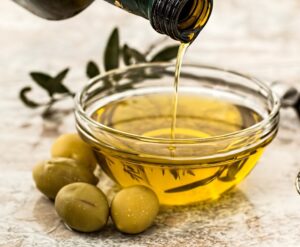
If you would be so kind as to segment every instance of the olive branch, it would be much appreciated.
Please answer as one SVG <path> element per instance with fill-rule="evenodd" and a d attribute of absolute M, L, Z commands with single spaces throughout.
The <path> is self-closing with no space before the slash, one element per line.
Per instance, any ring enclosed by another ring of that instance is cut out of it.
<path fill-rule="evenodd" d="M 91 79 L 105 72 L 125 66 L 128 66 L 141 63 L 162 62 L 170 61 L 177 57 L 178 45 L 166 46 L 154 53 L 158 45 L 154 44 L 145 52 L 142 52 L 130 46 L 126 43 L 122 45 L 120 42 L 120 37 L 118 28 L 114 28 L 109 37 L 104 52 L 104 57 L 100 63 L 90 60 L 87 64 L 85 69 L 87 78 Z M 32 99 L 29 93 L 33 90 L 31 86 L 26 86 L 20 90 L 19 95 L 20 99 L 26 107 L 33 109 L 42 108 L 42 117 L 45 119 L 50 119 L 62 110 L 54 107 L 57 103 L 69 98 L 75 97 L 75 93 L 63 83 L 70 71 L 70 68 L 66 68 L 53 76 L 43 72 L 31 72 L 30 76 L 32 80 L 38 87 L 46 92 L 48 97 L 45 102 L 41 102 L 36 99 Z M 105 71 L 101 71 L 102 66 Z"/>

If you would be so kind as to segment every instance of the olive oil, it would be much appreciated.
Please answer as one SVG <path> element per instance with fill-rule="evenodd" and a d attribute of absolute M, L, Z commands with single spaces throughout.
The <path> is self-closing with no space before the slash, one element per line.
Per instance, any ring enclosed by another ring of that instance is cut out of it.
<path fill-rule="evenodd" d="M 153 151 L 148 146 L 142 147 L 138 144 L 131 149 L 142 150 L 139 155 L 134 157 L 129 154 L 117 152 L 126 143 L 119 139 L 111 139 L 115 150 L 104 147 L 95 147 L 98 160 L 104 170 L 111 178 L 124 187 L 139 184 L 151 187 L 157 194 L 161 203 L 167 205 L 180 205 L 208 199 L 216 198 L 223 192 L 231 188 L 246 176 L 256 163 L 262 153 L 264 147 L 270 140 L 253 147 L 249 150 L 232 155 L 198 161 L 199 153 L 208 151 L 193 148 L 193 144 L 188 150 L 182 149 L 174 144 L 172 152 L 158 145 L 153 147 L 158 154 L 157 158 L 149 157 L 148 153 Z M 176 139 L 207 138 L 224 135 L 245 129 L 261 121 L 262 117 L 255 111 L 245 106 L 238 105 L 221 98 L 189 92 L 182 91 L 178 96 L 176 126 L 173 130 Z M 112 101 L 108 99 L 90 115 L 94 120 L 113 129 L 143 137 L 159 138 L 157 141 L 170 139 L 171 128 L 173 120 L 173 107 L 174 95 L 171 91 L 165 92 L 157 91 L 139 95 L 132 95 Z M 222 149 L 230 149 L 231 143 L 223 147 L 221 142 L 217 142 L 208 148 L 212 151 Z M 171 165 L 176 163 L 176 167 L 181 167 L 176 169 Z"/>
<path fill-rule="evenodd" d="M 183 60 L 183 58 L 187 49 L 190 44 L 188 43 L 181 43 L 179 47 L 177 57 L 175 69 L 174 88 L 173 108 L 172 112 L 172 116 L 171 135 L 171 139 L 175 139 L 176 120 L 178 104 L 178 95 L 179 83 L 181 68 Z"/>

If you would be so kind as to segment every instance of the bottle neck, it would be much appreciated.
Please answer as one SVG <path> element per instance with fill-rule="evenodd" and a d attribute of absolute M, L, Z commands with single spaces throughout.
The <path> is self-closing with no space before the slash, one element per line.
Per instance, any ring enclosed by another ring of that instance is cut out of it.
<path fill-rule="evenodd" d="M 160 33 L 165 34 L 176 40 L 186 43 L 192 42 L 203 28 L 207 22 L 209 18 L 212 11 L 213 0 L 155 0 L 153 4 L 150 16 L 150 21 L 153 27 L 156 31 Z"/>

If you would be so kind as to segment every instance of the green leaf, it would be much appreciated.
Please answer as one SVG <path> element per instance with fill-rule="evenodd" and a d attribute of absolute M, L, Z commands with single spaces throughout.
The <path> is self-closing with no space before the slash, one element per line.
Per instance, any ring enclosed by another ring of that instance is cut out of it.
<path fill-rule="evenodd" d="M 133 48 L 132 48 L 125 44 L 123 47 L 123 59 L 125 64 L 128 65 L 140 63 L 146 62 L 146 57 L 141 53 L 137 50 Z"/>
<path fill-rule="evenodd" d="M 160 51 L 155 55 L 153 57 L 151 60 L 151 62 L 166 62 L 171 60 L 177 57 L 177 56 L 179 45 L 173 45 L 175 46 L 170 46 L 165 48 Z"/>
<path fill-rule="evenodd" d="M 67 68 L 65 69 L 59 73 L 58 74 L 56 77 L 52 78 L 49 82 L 52 94 L 57 93 L 65 93 L 72 94 L 68 88 L 64 85 L 63 86 L 63 81 L 68 73 L 69 72 L 69 68 Z"/>
<path fill-rule="evenodd" d="M 230 182 L 236 179 L 236 176 L 244 166 L 245 162 L 246 164 L 247 159 L 243 159 L 245 160 L 238 161 L 229 166 L 228 170 L 227 168 L 227 172 L 226 176 L 219 177 L 218 179 L 223 182 Z"/>
<path fill-rule="evenodd" d="M 211 176 L 201 180 L 190 183 L 191 184 L 182 185 L 178 187 L 173 188 L 165 190 L 164 192 L 167 193 L 172 193 L 185 192 L 196 188 L 202 186 L 206 185 L 210 183 L 219 177 L 223 172 L 226 168 L 227 167 L 222 167 L 224 168 L 220 168 L 216 173 Z"/>
<path fill-rule="evenodd" d="M 179 171 L 176 169 L 171 169 L 170 172 L 171 174 L 174 178 L 176 180 L 180 178 Z"/>
<path fill-rule="evenodd" d="M 53 78 L 49 75 L 44 73 L 36 72 L 31 72 L 30 75 L 33 80 L 34 81 L 42 88 L 46 90 L 51 97 L 53 93 L 52 91 L 51 84 L 48 82 Z"/>
<path fill-rule="evenodd" d="M 27 93 L 31 91 L 33 89 L 30 87 L 26 87 L 24 88 L 20 91 L 19 96 L 22 102 L 27 106 L 31 108 L 36 108 L 41 106 L 42 105 L 31 100 L 27 97 Z"/>
<path fill-rule="evenodd" d="M 91 79 L 99 75 L 100 73 L 100 71 L 96 63 L 92 61 L 89 61 L 87 65 L 86 72 L 87 77 Z"/>
<path fill-rule="evenodd" d="M 69 71 L 69 68 L 64 69 L 63 71 L 59 72 L 57 76 L 54 78 L 53 77 L 54 81 L 56 81 L 58 83 L 62 83 Z"/>
<path fill-rule="evenodd" d="M 39 86 L 47 91 L 50 97 L 51 97 L 56 93 L 65 93 L 72 94 L 69 89 L 65 86 L 63 85 L 63 81 L 68 73 L 69 71 L 69 69 L 67 68 L 62 71 L 56 76 L 54 78 L 47 74 L 40 72 L 34 72 L 30 73 L 31 78 L 36 82 Z"/>
<path fill-rule="evenodd" d="M 120 49 L 119 42 L 119 33 L 117 28 L 115 28 L 111 34 L 109 38 L 108 42 L 106 46 L 104 57 L 104 66 L 106 71 L 107 71 L 118 68 L 119 66 Z"/>

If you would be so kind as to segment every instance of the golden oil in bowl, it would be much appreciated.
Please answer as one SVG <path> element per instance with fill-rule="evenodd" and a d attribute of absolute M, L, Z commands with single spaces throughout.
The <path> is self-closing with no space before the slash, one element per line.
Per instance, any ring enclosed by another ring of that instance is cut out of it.
<path fill-rule="evenodd" d="M 81 106 L 76 113 L 78 130 L 84 139 L 93 146 L 95 153 L 102 168 L 114 181 L 124 187 L 139 184 L 147 186 L 154 190 L 158 196 L 161 204 L 168 205 L 183 205 L 205 200 L 216 199 L 223 193 L 237 184 L 246 177 L 256 164 L 262 154 L 265 147 L 274 137 L 277 131 L 278 117 L 277 103 L 269 89 L 252 82 L 256 87 L 250 88 L 237 79 L 241 76 L 215 69 L 196 66 L 183 68 L 178 104 L 175 134 L 175 140 L 170 137 L 172 122 L 172 108 L 173 92 L 171 84 L 162 82 L 173 75 L 169 70 L 172 65 L 147 65 L 118 72 L 117 81 L 127 80 L 125 84 L 115 84 L 109 89 L 99 90 L 99 83 L 103 78 L 98 79 L 91 87 L 85 89 L 76 101 Z M 149 77 L 149 73 L 136 82 L 128 81 L 128 74 L 139 71 L 151 68 L 150 75 L 159 73 L 162 77 Z M 254 90 L 260 90 L 259 94 L 255 96 Z M 116 85 L 122 85 L 120 91 Z M 227 75 L 235 76 L 238 78 L 231 78 Z M 264 96 L 262 89 L 266 91 Z M 121 76 L 126 74 L 125 79 Z"/>

